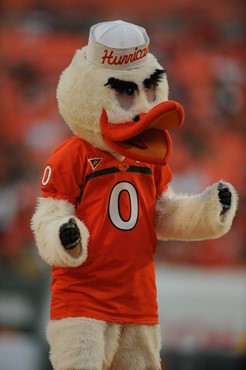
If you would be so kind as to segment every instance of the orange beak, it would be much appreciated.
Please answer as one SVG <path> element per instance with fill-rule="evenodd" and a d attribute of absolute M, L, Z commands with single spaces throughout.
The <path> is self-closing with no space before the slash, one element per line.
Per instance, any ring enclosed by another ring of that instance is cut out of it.
<path fill-rule="evenodd" d="M 178 103 L 174 101 L 165 101 L 152 108 L 149 112 L 140 114 L 134 118 L 134 120 L 124 123 L 109 123 L 106 111 L 104 109 L 101 115 L 100 122 L 104 140 L 114 151 L 128 158 L 148 163 L 165 165 L 169 159 L 171 154 L 172 146 L 171 138 L 167 130 L 167 129 L 180 127 L 184 120 L 184 114 L 183 107 Z"/>

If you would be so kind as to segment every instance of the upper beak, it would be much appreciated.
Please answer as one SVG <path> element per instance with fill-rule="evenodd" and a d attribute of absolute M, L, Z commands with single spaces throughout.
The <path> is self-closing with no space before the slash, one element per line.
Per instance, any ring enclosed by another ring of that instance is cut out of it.
<path fill-rule="evenodd" d="M 148 113 L 144 113 L 140 114 L 140 118 L 138 122 L 133 121 L 129 121 L 125 123 L 117 124 L 112 123 L 108 123 L 107 115 L 105 110 L 102 111 L 101 120 L 101 125 L 102 131 L 104 136 L 111 140 L 116 141 L 123 141 L 138 135 L 151 128 L 155 128 L 161 130 L 180 127 L 183 123 L 184 119 L 184 114 L 183 107 L 178 102 L 172 101 L 165 101 L 152 108 Z"/>

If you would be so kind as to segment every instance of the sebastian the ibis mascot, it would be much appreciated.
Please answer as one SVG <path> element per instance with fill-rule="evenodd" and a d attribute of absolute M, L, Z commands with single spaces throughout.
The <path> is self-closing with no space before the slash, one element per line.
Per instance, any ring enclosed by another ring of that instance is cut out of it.
<path fill-rule="evenodd" d="M 52 267 L 51 302 L 50 320 L 47 329 L 47 338 L 50 345 L 50 359 L 55 370 L 155 370 L 160 369 L 160 332 L 158 324 L 158 310 L 153 257 L 158 239 L 191 241 L 218 238 L 229 231 L 236 211 L 237 195 L 232 185 L 223 181 L 214 184 L 198 195 L 175 194 L 168 185 L 172 177 L 168 163 L 171 153 L 172 143 L 168 130 L 177 128 L 182 125 L 184 117 L 183 108 L 178 102 L 168 100 L 168 85 L 166 72 L 149 50 L 149 39 L 144 28 L 122 21 L 98 23 L 91 28 L 88 45 L 76 51 L 71 63 L 61 75 L 57 90 L 59 111 L 74 134 L 54 151 L 45 165 L 41 183 L 42 195 L 32 220 L 32 227 L 40 255 Z"/>

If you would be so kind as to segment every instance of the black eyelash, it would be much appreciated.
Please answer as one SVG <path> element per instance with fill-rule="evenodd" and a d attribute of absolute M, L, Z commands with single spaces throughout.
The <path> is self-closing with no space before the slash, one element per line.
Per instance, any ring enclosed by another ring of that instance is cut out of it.
<path fill-rule="evenodd" d="M 156 87 L 161 80 L 162 80 L 164 75 L 166 72 L 166 70 L 162 69 L 156 69 L 154 73 L 148 78 L 143 81 L 143 84 L 146 89 L 150 88 L 152 86 Z"/>
<path fill-rule="evenodd" d="M 120 80 L 112 77 L 110 78 L 109 78 L 107 83 L 103 86 L 108 86 L 115 90 L 119 93 L 121 94 L 125 93 L 129 95 L 133 95 L 135 91 L 138 91 L 138 85 L 132 82 Z"/>

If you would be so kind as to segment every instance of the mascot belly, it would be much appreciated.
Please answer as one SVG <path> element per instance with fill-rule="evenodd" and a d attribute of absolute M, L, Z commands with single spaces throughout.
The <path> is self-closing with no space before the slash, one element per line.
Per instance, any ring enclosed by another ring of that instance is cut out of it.
<path fill-rule="evenodd" d="M 168 163 L 172 148 L 171 138 L 168 130 L 180 127 L 184 119 L 183 107 L 177 102 L 168 100 L 168 86 L 166 72 L 149 51 L 149 38 L 144 28 L 122 21 L 98 23 L 91 28 L 88 45 L 77 51 L 71 63 L 62 74 L 57 89 L 57 97 L 60 113 L 75 135 L 60 145 L 52 154 L 45 166 L 41 184 L 43 195 L 32 218 L 32 227 L 41 257 L 52 266 L 51 307 L 50 319 L 47 330 L 52 366 L 57 370 L 99 370 L 103 369 L 134 370 L 160 369 L 160 337 L 153 256 L 157 240 L 202 240 L 220 237 L 230 230 L 237 206 L 237 194 L 231 184 L 221 181 L 207 188 L 204 192 L 194 195 L 175 194 L 168 185 L 172 177 Z"/>

